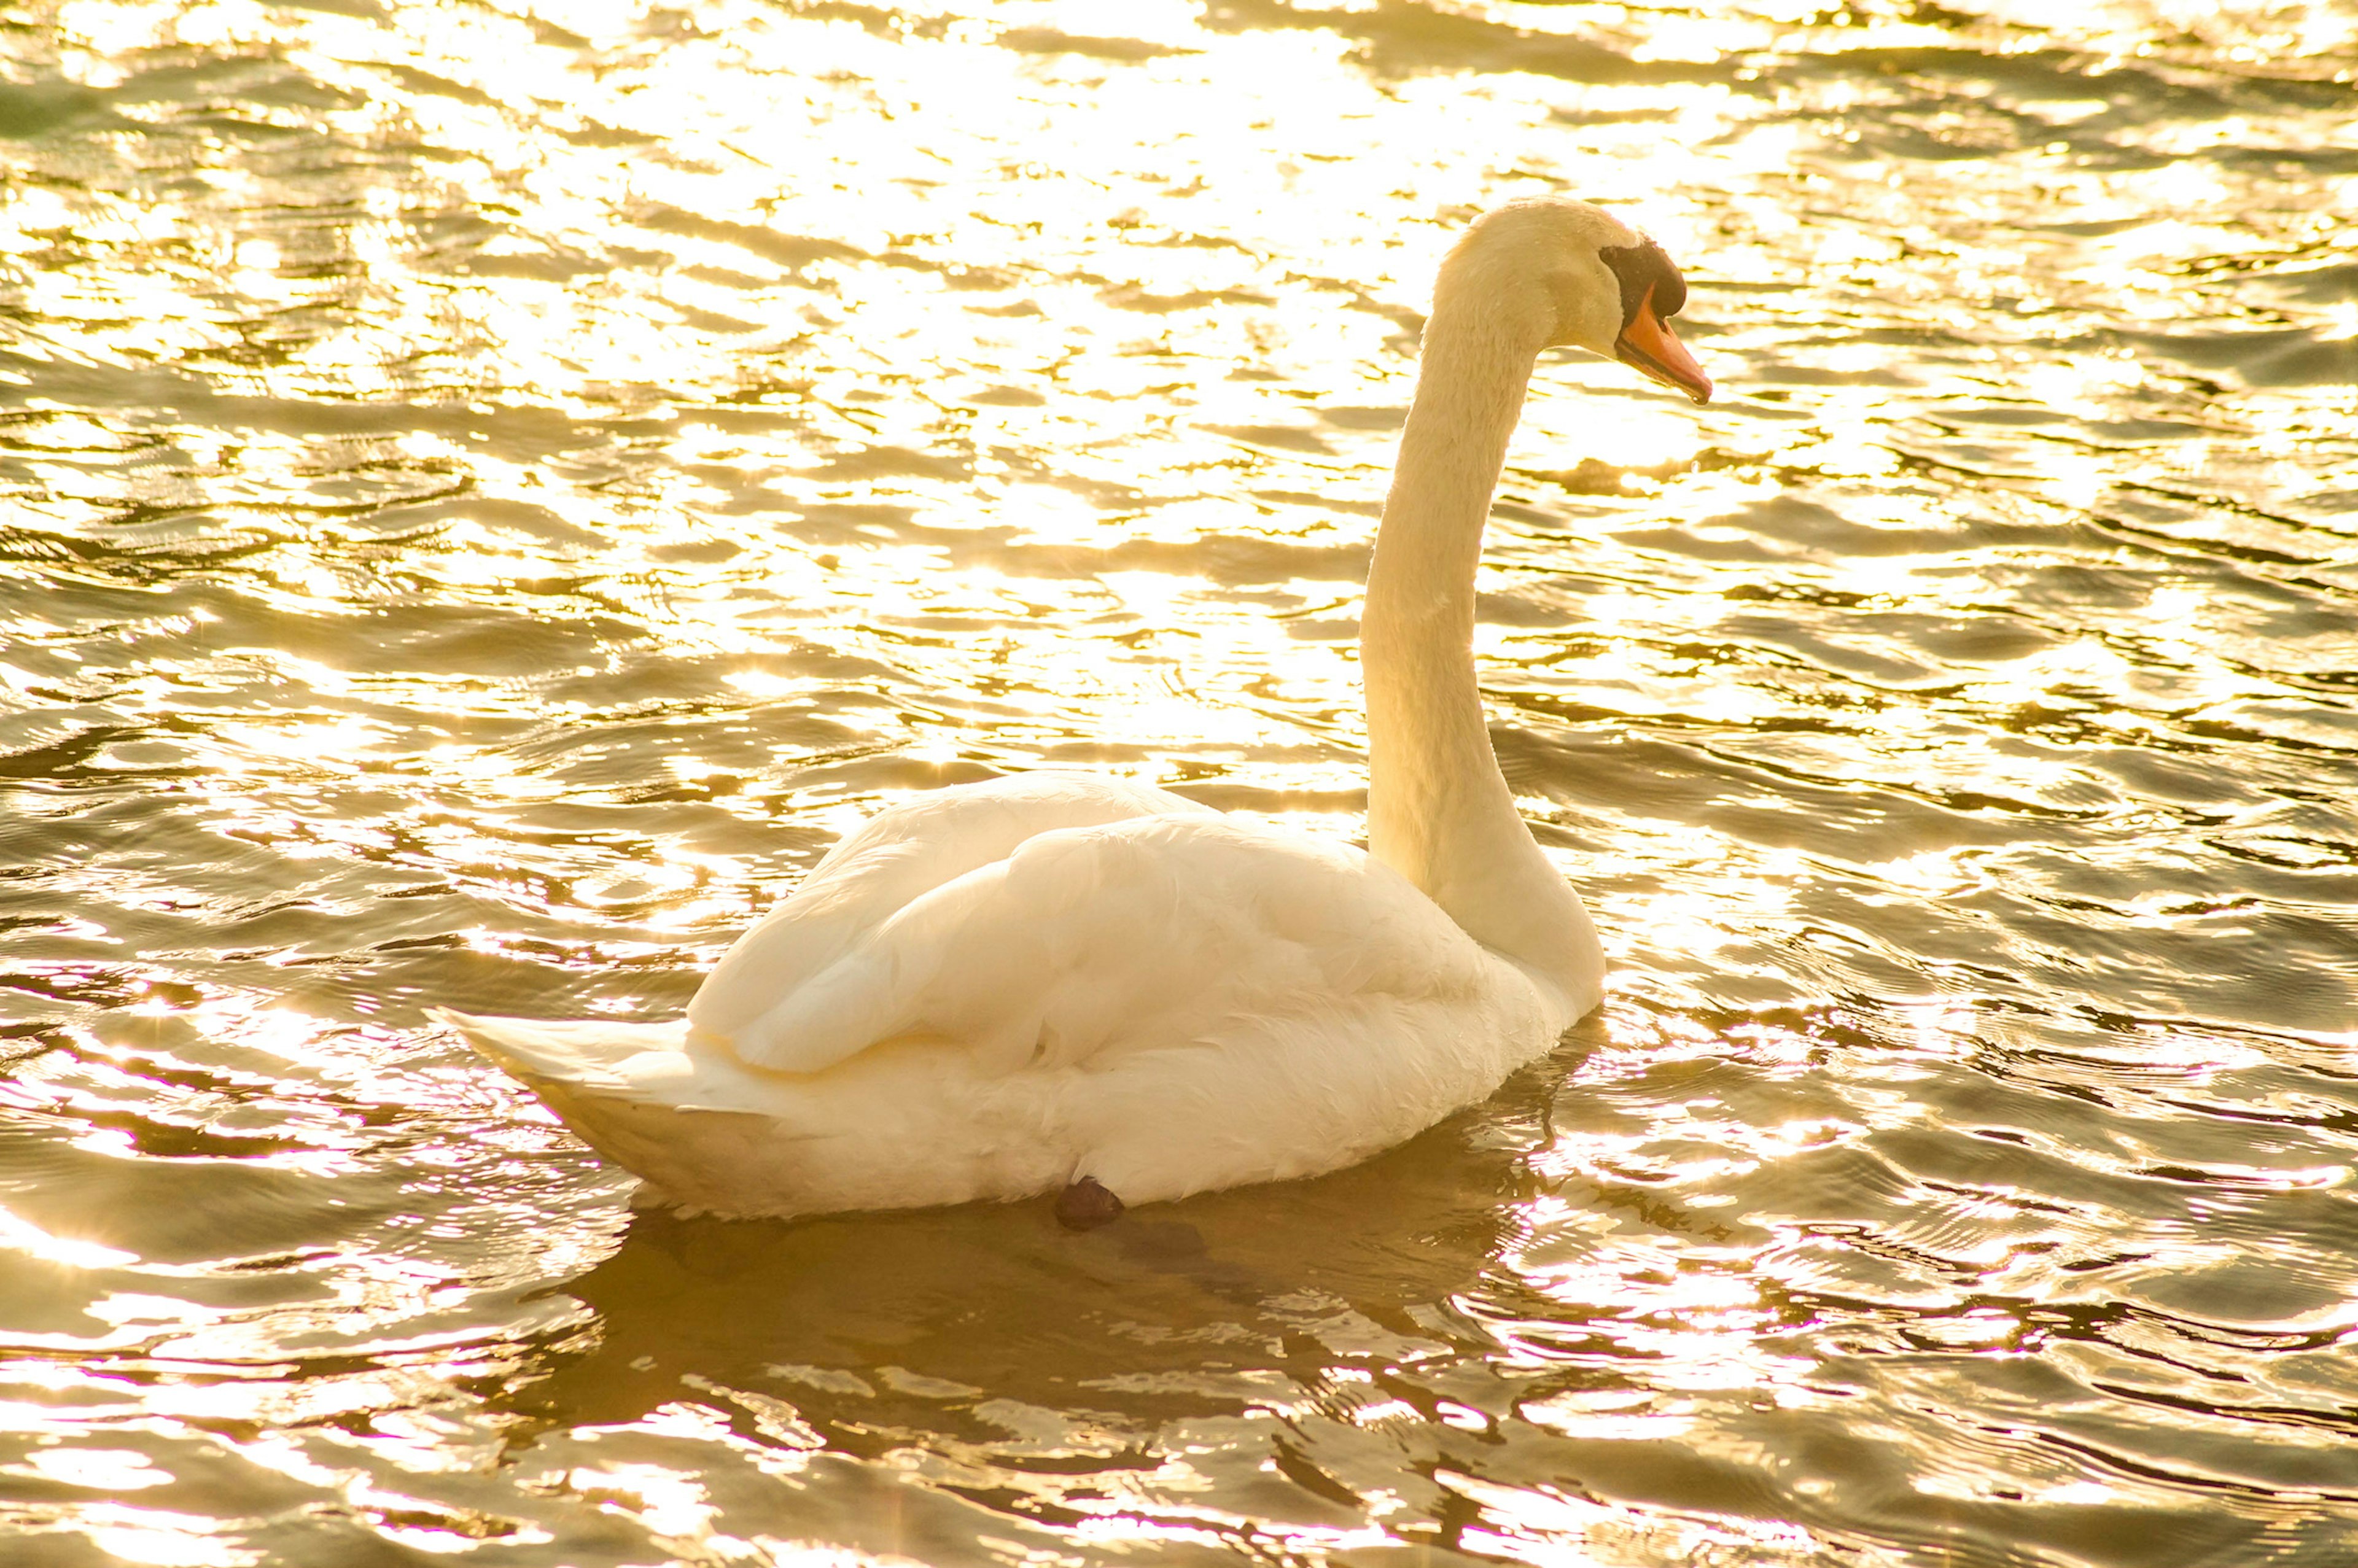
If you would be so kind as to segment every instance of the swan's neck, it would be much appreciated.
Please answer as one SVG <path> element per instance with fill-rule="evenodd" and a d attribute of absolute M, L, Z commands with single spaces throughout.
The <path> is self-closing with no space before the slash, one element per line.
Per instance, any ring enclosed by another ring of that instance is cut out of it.
<path fill-rule="evenodd" d="M 1437 312 L 1427 329 L 1425 351 L 1369 572 L 1361 638 L 1370 754 L 1370 848 L 1375 856 L 1409 877 L 1473 937 L 1563 993 L 1569 1020 L 1595 1002 L 1603 971 L 1593 929 L 1577 898 L 1541 852 L 1518 811 L 1491 749 L 1472 656 L 1476 570 L 1492 496 L 1536 360 L 1536 349 L 1520 347 L 1502 324 Z"/>

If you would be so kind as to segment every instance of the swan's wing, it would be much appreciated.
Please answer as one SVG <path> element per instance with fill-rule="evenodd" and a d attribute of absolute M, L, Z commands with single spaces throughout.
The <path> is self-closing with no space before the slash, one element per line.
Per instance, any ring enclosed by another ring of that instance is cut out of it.
<path fill-rule="evenodd" d="M 827 881 L 882 847 L 915 847 L 946 860 L 967 857 L 970 866 L 1002 858 L 1021 840 L 1042 832 L 1144 816 L 1212 814 L 1209 807 L 1153 786 L 1109 775 L 1044 770 L 919 794 L 873 815 L 838 843 L 812 871 L 811 881 Z"/>
<path fill-rule="evenodd" d="M 873 816 L 837 845 L 797 890 L 739 938 L 698 991 L 687 1012 L 692 1030 L 706 1040 L 732 1038 L 847 953 L 912 901 L 982 866 L 1003 860 L 1020 843 L 1045 832 L 1150 816 L 1209 815 L 1207 807 L 1151 786 L 1099 775 L 1041 772 L 923 794 Z"/>
<path fill-rule="evenodd" d="M 837 959 L 729 1035 L 725 1044 L 741 1062 L 774 1072 L 819 1072 L 884 1041 L 929 1040 L 965 1048 L 989 1071 L 1079 1065 L 1130 1045 L 1184 1044 L 1255 1016 L 1298 1016 L 1374 992 L 1417 999 L 1477 994 L 1497 982 L 1498 959 L 1486 953 L 1401 876 L 1347 846 L 1206 814 L 1144 817 L 1033 836 L 1004 860 L 976 869 L 911 901 Z"/>

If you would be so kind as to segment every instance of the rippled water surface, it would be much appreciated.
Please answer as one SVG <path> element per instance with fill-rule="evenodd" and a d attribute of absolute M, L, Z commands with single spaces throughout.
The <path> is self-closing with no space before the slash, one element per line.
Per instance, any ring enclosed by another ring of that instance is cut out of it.
<path fill-rule="evenodd" d="M 168 2 L 0 11 L 0 1558 L 12 1564 L 1324 1563 L 2348 1564 L 2358 1554 L 2358 7 L 2323 3 L 1294 3 Z M 1529 817 L 1595 911 L 1614 965 L 1606 1007 L 1492 1102 L 1356 1171 L 1159 1207 L 1075 1237 L 1035 1205 L 759 1225 L 632 1212 L 629 1182 L 426 1018 L 425 1008 L 660 1018 L 853 819 L 914 790 L 1051 763 L 1110 769 L 1347 838 L 1363 807 L 1356 609 L 1433 262 L 1474 211 L 1550 189 L 1629 203 L 1689 272 L 1688 338 L 1725 394 L 1700 412 L 1601 361 L 1544 364 L 1495 516 L 1479 640 L 1497 746 Z"/>

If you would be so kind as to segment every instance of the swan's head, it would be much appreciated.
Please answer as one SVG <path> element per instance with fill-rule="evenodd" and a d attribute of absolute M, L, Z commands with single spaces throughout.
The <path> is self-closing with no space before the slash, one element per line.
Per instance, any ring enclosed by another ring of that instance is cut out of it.
<path fill-rule="evenodd" d="M 1435 295 L 1435 315 L 1470 313 L 1487 316 L 1532 347 L 1575 347 L 1619 361 L 1703 404 L 1710 398 L 1713 384 L 1667 324 L 1686 302 L 1684 279 L 1657 243 L 1597 206 L 1562 198 L 1531 198 L 1512 202 L 1484 214 L 1444 260 Z"/>

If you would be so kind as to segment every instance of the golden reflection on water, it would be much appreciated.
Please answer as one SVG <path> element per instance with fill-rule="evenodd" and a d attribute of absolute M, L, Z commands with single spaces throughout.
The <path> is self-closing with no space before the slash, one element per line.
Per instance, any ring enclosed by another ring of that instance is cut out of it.
<path fill-rule="evenodd" d="M 26 1050 L 1 1087 L 1 1528 L 72 1562 L 318 1563 L 388 1551 L 536 1562 L 1231 1559 L 1418 1546 L 1438 1561 L 2316 1562 L 2352 1524 L 2348 1084 L 2353 430 L 2350 114 L 2358 22 L 2342 5 L 1479 5 L 615 3 L 547 7 L 65 4 L 10 35 L 27 95 L 0 144 L 5 597 L 6 1027 Z M 1690 335 L 1727 395 L 1698 413 L 1595 362 L 1544 363 L 1500 492 L 1478 650 L 1517 798 L 1595 908 L 1618 966 L 1607 1012 L 1494 1106 L 1357 1173 L 1190 1204 L 1117 1237 L 1068 1241 L 1015 1210 L 743 1228 L 627 1214 L 624 1182 L 420 1022 L 423 1003 L 656 1017 L 848 824 L 903 792 L 1043 763 L 1106 767 L 1350 837 L 1363 803 L 1353 623 L 1432 266 L 1483 204 L 1552 189 L 1632 204 L 1691 276 Z"/>

